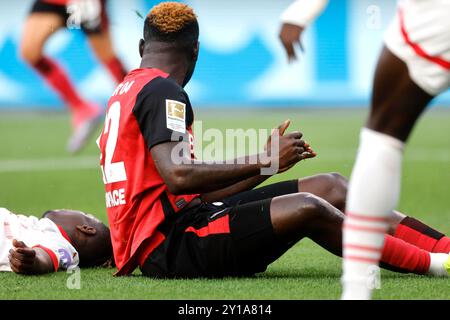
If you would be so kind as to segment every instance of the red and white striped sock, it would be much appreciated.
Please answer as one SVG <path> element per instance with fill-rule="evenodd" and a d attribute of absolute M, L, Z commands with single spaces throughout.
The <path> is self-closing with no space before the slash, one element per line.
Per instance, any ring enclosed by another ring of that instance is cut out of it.
<path fill-rule="evenodd" d="M 385 235 L 388 227 L 390 214 L 397 204 L 400 191 L 401 163 L 402 159 L 403 143 L 395 138 L 365 128 L 361 130 L 360 145 L 356 161 L 349 184 L 346 213 L 343 232 L 343 275 L 342 279 L 343 287 L 342 299 L 371 299 L 373 278 L 380 260 L 383 248 Z"/>
<path fill-rule="evenodd" d="M 122 63 L 117 57 L 114 57 L 108 61 L 105 65 L 118 84 L 122 82 L 127 73 Z"/>
<path fill-rule="evenodd" d="M 43 57 L 33 66 L 36 71 L 41 75 L 49 86 L 55 90 L 73 113 L 85 109 L 88 104 L 78 93 L 73 83 L 65 71 L 56 61 L 52 59 L 47 57 Z"/>

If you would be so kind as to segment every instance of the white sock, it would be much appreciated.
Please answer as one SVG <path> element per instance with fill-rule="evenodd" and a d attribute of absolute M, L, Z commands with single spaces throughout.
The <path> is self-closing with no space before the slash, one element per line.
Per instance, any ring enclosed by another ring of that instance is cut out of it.
<path fill-rule="evenodd" d="M 361 130 L 359 150 L 350 180 L 347 198 L 346 217 L 343 232 L 343 292 L 342 299 L 370 299 L 373 287 L 372 283 L 373 273 L 377 270 L 384 243 L 384 237 L 388 227 L 388 220 L 391 213 L 397 204 L 400 191 L 401 169 L 403 142 L 387 135 L 365 128 Z"/>
<path fill-rule="evenodd" d="M 435 276 L 449 276 L 449 274 L 445 268 L 444 267 L 445 262 L 446 262 L 449 257 L 449 254 L 441 253 L 430 253 L 430 266 L 427 274 Z"/>

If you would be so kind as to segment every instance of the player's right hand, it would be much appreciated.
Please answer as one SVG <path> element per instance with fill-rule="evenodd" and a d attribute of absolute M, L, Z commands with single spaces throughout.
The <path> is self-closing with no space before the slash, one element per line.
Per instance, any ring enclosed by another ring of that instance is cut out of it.
<path fill-rule="evenodd" d="M 275 130 L 273 132 L 266 145 L 266 152 L 272 153 L 272 143 L 276 134 L 278 140 L 278 154 L 270 154 L 271 158 L 277 157 L 279 170 L 278 173 L 284 172 L 292 168 L 297 163 L 302 160 L 315 157 L 317 154 L 313 151 L 308 143 L 302 140 L 303 135 L 300 131 L 295 131 L 285 135 L 285 133 L 290 124 L 290 120 L 286 120 Z"/>
<path fill-rule="evenodd" d="M 301 41 L 301 36 L 304 28 L 300 26 L 287 23 L 283 23 L 279 36 L 280 40 L 284 47 L 288 57 L 289 62 L 297 60 L 297 58 L 295 50 L 294 45 L 298 44 L 303 52 L 303 47 Z"/>

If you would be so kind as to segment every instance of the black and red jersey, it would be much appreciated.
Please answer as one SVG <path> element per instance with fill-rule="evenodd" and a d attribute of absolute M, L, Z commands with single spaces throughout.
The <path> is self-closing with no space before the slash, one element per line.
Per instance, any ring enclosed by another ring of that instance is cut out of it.
<path fill-rule="evenodd" d="M 151 156 L 150 149 L 160 143 L 184 139 L 192 144 L 193 140 L 192 132 L 193 112 L 187 93 L 169 75 L 157 69 L 138 69 L 129 73 L 115 91 L 109 101 L 103 131 L 98 141 L 101 152 L 101 166 L 106 192 L 106 204 L 115 260 L 118 270 L 118 275 L 129 274 L 139 265 L 143 264 L 147 256 L 164 240 L 164 235 L 157 230 L 168 214 L 177 212 L 196 197 L 196 194 L 176 196 L 170 193 L 164 181 L 158 172 Z"/>

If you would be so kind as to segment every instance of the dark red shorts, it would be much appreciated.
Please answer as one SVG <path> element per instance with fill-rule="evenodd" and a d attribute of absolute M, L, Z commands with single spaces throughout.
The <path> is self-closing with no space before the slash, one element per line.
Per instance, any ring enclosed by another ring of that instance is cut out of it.
<path fill-rule="evenodd" d="M 101 14 L 98 19 L 89 23 L 83 23 L 79 26 L 72 25 L 70 18 L 70 13 L 65 5 L 60 5 L 47 2 L 43 0 L 35 0 L 35 1 L 31 9 L 31 13 L 53 13 L 59 15 L 66 23 L 66 28 L 79 28 L 86 34 L 97 34 L 108 30 L 109 26 L 109 22 L 106 10 L 106 0 L 100 0 L 101 6 Z"/>
<path fill-rule="evenodd" d="M 164 241 L 151 253 L 141 268 L 143 274 L 150 277 L 167 278 L 224 277 L 229 276 L 249 276 L 265 271 L 268 265 L 277 259 L 290 248 L 291 244 L 281 242 L 275 235 L 271 221 L 270 210 L 270 205 L 272 198 L 279 196 L 298 192 L 298 180 L 279 183 L 242 193 L 215 203 L 203 203 L 186 209 L 174 214 L 172 219 L 168 218 L 160 228 L 165 237 Z"/>

